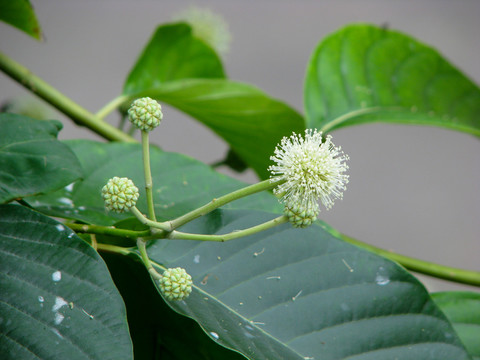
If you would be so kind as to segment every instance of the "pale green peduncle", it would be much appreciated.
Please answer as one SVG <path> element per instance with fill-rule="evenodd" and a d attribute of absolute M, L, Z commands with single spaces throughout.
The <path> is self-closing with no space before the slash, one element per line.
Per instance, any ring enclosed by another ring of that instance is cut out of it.
<path fill-rule="evenodd" d="M 149 218 L 151 220 L 156 221 L 154 205 L 153 196 L 153 182 L 151 174 L 150 160 L 149 147 L 149 133 L 146 131 L 141 131 L 142 148 L 143 160 L 145 183 L 146 196 Z"/>
<path fill-rule="evenodd" d="M 282 182 L 273 182 L 270 180 L 265 180 L 255 184 L 247 186 L 215 199 L 200 207 L 173 220 L 164 222 L 162 229 L 167 229 L 167 231 L 172 231 L 181 226 L 220 207 L 235 200 L 266 190 L 270 190 Z"/>
<path fill-rule="evenodd" d="M 196 240 L 201 241 L 206 241 L 223 242 L 255 234 L 259 232 L 267 230 L 284 223 L 288 222 L 288 216 L 283 215 L 276 218 L 258 225 L 245 229 L 241 230 L 237 230 L 226 234 L 214 235 L 202 234 L 196 234 L 173 231 L 167 235 L 168 240 L 169 239 Z"/>

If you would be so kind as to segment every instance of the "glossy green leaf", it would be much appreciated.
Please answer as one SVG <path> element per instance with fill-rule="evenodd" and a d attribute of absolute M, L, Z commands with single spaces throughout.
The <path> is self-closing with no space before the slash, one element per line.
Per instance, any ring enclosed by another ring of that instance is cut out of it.
<path fill-rule="evenodd" d="M 345 126 L 375 121 L 392 122 L 441 126 L 473 134 L 480 135 L 480 89 L 463 74 L 448 62 L 435 50 L 404 34 L 370 25 L 357 25 L 348 26 L 334 33 L 323 40 L 314 51 L 307 69 L 304 98 L 308 127 L 317 128 L 328 131 Z"/>
<path fill-rule="evenodd" d="M 124 305 L 120 296 L 115 287 L 105 264 L 95 250 L 79 238 L 70 230 L 61 224 L 36 212 L 17 205 L 0 205 L 0 346 L 3 360 L 52 359 L 102 359 L 132 359 L 132 347 L 129 335 Z"/>
<path fill-rule="evenodd" d="M 403 268 L 388 260 L 343 242 L 317 226 L 299 230 L 285 224 L 274 229 L 251 236 L 224 243 L 160 240 L 148 248 L 150 257 L 163 267 L 184 267 L 193 277 L 195 289 L 185 301 L 168 303 L 177 311 L 198 321 L 212 339 L 227 347 L 236 349 L 251 359 L 333 359 L 378 360 L 383 359 L 433 360 L 470 359 L 449 322 L 431 299 L 423 286 Z M 187 225 L 181 230 L 202 233 L 224 233 L 252 226 L 272 218 L 273 214 L 251 211 L 220 210 Z"/>
<path fill-rule="evenodd" d="M 130 178 L 140 190 L 140 197 L 136 207 L 142 211 L 147 212 L 144 189 L 143 167 L 141 145 L 129 143 L 105 143 L 83 140 L 66 141 L 79 159 L 84 169 L 84 180 L 77 182 L 54 193 L 30 199 L 29 203 L 40 211 L 50 215 L 69 218 L 99 225 L 111 225 L 120 220 L 133 216 L 129 213 L 122 214 L 106 213 L 100 191 L 110 178 L 117 176 Z M 153 145 L 150 150 L 151 166 L 154 188 L 154 198 L 157 219 L 167 219 L 179 216 L 212 200 L 212 197 L 223 195 L 246 185 L 241 182 L 220 174 L 201 162 L 180 154 L 164 152 Z M 259 209 L 282 212 L 282 208 L 274 197 L 267 193 L 260 193 L 226 205 L 227 208 Z"/>
<path fill-rule="evenodd" d="M 29 35 L 39 40 L 42 36 L 40 26 L 32 6 L 29 0 L 0 0 L 0 20 L 5 22 L 23 31 Z"/>
<path fill-rule="evenodd" d="M 41 121 L 14 114 L 2 113 L 0 117 L 0 127 L 1 131 L 0 142 L 0 203 L 7 202 L 13 199 L 21 198 L 58 189 L 71 183 L 81 177 L 83 172 L 78 160 L 68 146 L 55 139 L 62 125 L 55 121 Z"/>
<path fill-rule="evenodd" d="M 127 308 L 128 320 L 134 347 L 134 360 L 168 359 L 223 360 L 231 360 L 244 359 L 244 357 L 235 352 L 230 351 L 216 343 L 208 337 L 196 322 L 181 315 L 172 310 L 162 299 L 156 290 L 144 265 L 135 257 L 127 257 L 104 252 L 103 256 L 108 266 L 117 287 L 122 295 Z"/>
<path fill-rule="evenodd" d="M 140 96 L 147 95 L 169 104 L 177 108 L 200 121 L 211 129 L 228 143 L 235 153 L 257 173 L 262 180 L 269 177 L 267 169 L 271 162 L 270 158 L 278 142 L 285 136 L 289 136 L 293 132 L 302 132 L 305 127 L 304 121 L 301 115 L 284 103 L 271 98 L 263 92 L 253 86 L 228 80 L 208 80 L 198 79 L 170 82 L 156 88 L 149 89 Z"/>
<path fill-rule="evenodd" d="M 450 292 L 441 292 L 432 294 L 432 298 L 448 318 L 473 359 L 480 359 L 480 293 L 454 291 Z"/>
<path fill-rule="evenodd" d="M 145 90 L 162 84 L 170 81 L 189 78 L 224 78 L 223 66 L 220 59 L 213 49 L 197 38 L 193 36 L 191 28 L 188 24 L 181 23 L 163 25 L 158 27 L 128 76 L 124 88 L 123 94 L 130 94 Z"/>

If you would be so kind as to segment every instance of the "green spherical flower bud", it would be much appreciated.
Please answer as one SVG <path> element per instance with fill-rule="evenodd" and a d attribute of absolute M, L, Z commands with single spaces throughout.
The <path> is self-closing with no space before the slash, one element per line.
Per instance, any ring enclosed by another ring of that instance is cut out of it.
<path fill-rule="evenodd" d="M 288 217 L 289 221 L 294 227 L 299 228 L 304 228 L 309 226 L 316 220 L 319 213 L 318 205 L 310 206 L 306 208 L 301 207 L 297 204 L 287 204 L 284 208 L 284 214 Z"/>
<path fill-rule="evenodd" d="M 163 274 L 162 277 L 159 281 L 159 285 L 162 292 L 168 300 L 183 300 L 188 297 L 192 290 L 192 277 L 182 268 L 179 267 L 167 269 Z"/>
<path fill-rule="evenodd" d="M 110 179 L 106 185 L 102 189 L 102 196 L 107 210 L 116 212 L 121 213 L 129 209 L 135 205 L 138 199 L 139 195 L 138 189 L 130 179 L 124 178 L 115 177 Z"/>
<path fill-rule="evenodd" d="M 134 101 L 128 111 L 129 118 L 132 123 L 140 130 L 149 132 L 159 125 L 162 119 L 163 115 L 161 109 L 161 105 L 156 101 L 148 97 L 143 97 L 145 98 L 140 98 Z"/>

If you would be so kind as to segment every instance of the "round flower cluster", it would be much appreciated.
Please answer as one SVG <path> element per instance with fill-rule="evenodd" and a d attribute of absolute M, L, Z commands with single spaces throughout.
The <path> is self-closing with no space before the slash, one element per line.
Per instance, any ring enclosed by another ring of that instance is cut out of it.
<path fill-rule="evenodd" d="M 329 134 L 323 139 L 322 133 L 308 128 L 303 137 L 294 133 L 289 137 L 284 137 L 271 158 L 276 163 L 268 168 L 271 173 L 271 181 L 280 183 L 274 190 L 275 194 L 282 197 L 281 201 L 285 204 L 285 211 L 288 217 L 292 214 L 293 224 L 307 224 L 315 219 L 320 210 L 318 205 L 319 199 L 328 210 L 332 207 L 335 199 L 342 198 L 349 176 L 344 174 L 348 168 L 346 162 L 349 158 L 339 147 L 335 147 Z"/>
<path fill-rule="evenodd" d="M 229 51 L 231 40 L 231 35 L 226 22 L 221 16 L 213 12 L 207 8 L 202 8 L 192 6 L 177 14 L 173 19 L 177 21 L 184 21 L 190 25 L 194 36 L 200 39 L 209 45 L 219 53 L 225 55 Z"/>
<path fill-rule="evenodd" d="M 288 218 L 289 222 L 296 228 L 304 228 L 310 226 L 317 218 L 319 212 L 318 207 L 306 210 L 294 205 L 295 206 L 291 207 L 285 204 L 284 213 Z"/>
<path fill-rule="evenodd" d="M 138 189 L 131 180 L 125 177 L 125 178 L 114 177 L 110 179 L 106 185 L 102 189 L 102 196 L 107 210 L 116 212 L 121 213 L 127 210 L 136 205 L 139 195 Z"/>
<path fill-rule="evenodd" d="M 156 101 L 148 97 L 143 97 L 145 98 L 140 98 L 134 101 L 128 111 L 129 118 L 132 123 L 140 130 L 149 132 L 159 125 L 163 117 L 163 114 L 161 110 L 161 105 Z"/>
<path fill-rule="evenodd" d="M 159 281 L 159 285 L 162 292 L 168 300 L 183 300 L 188 297 L 192 290 L 192 277 L 182 268 L 179 267 L 175 268 L 166 269 Z"/>

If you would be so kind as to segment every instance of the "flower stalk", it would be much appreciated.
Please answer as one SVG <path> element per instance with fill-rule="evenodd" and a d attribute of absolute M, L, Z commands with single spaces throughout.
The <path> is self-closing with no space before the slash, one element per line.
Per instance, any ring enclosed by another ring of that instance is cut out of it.
<path fill-rule="evenodd" d="M 153 182 L 151 172 L 150 162 L 149 143 L 149 133 L 146 131 L 141 131 L 142 152 L 143 156 L 143 166 L 144 170 L 145 184 L 146 196 L 149 219 L 156 221 L 155 211 L 153 197 Z"/>

